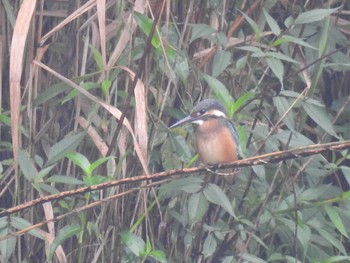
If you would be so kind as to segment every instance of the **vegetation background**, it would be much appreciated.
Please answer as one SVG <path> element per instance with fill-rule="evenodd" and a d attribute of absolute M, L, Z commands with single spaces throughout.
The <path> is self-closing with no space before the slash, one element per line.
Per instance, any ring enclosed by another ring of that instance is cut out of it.
<path fill-rule="evenodd" d="M 0 206 L 2 210 L 48 195 L 123 178 L 198 165 L 192 140 L 193 129 L 190 125 L 170 131 L 167 126 L 189 113 L 193 105 L 204 98 L 216 98 L 224 103 L 239 132 L 242 157 L 333 141 L 350 140 L 349 67 L 350 1 L 344 0 L 254 0 L 172 0 L 62 0 L 2 0 L 0 5 L 1 69 L 1 143 Z M 344 151 L 242 169 L 233 185 L 222 182 L 219 177 L 209 173 L 201 173 L 165 181 L 134 183 L 69 197 L 33 207 L 0 219 L 0 262 L 328 262 L 350 262 L 349 230 L 350 226 L 349 179 L 349 151 Z M 10 234 L 42 222 L 46 222 L 39 227 L 15 236 Z M 125 118 L 124 125 L 117 124 L 120 118 Z M 134 82 L 135 75 L 141 79 Z"/>

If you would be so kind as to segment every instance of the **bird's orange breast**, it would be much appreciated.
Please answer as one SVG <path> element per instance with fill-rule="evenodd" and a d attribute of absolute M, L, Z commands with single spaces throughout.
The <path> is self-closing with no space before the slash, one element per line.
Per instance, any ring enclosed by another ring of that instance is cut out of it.
<path fill-rule="evenodd" d="M 225 120 L 215 119 L 203 121 L 203 124 L 199 125 L 196 131 L 196 145 L 199 156 L 202 161 L 207 164 L 215 164 L 232 162 L 238 159 L 237 152 L 237 148 L 235 140 L 233 136 L 230 131 L 225 124 Z"/>

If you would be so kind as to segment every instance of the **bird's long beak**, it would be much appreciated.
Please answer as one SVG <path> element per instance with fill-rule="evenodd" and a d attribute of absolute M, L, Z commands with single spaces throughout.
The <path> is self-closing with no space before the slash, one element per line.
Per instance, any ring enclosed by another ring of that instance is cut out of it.
<path fill-rule="evenodd" d="M 180 126 L 180 125 L 194 121 L 196 118 L 193 117 L 189 115 L 189 116 L 186 117 L 180 120 L 169 127 L 169 129 L 170 129 Z"/>

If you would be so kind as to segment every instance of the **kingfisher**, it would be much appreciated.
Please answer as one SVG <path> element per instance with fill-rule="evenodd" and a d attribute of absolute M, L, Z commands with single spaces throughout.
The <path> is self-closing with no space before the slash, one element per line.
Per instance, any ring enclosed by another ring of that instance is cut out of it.
<path fill-rule="evenodd" d="M 191 112 L 189 116 L 185 117 L 169 127 L 171 129 L 187 123 L 193 123 L 197 125 L 195 133 L 195 145 L 201 161 L 206 164 L 211 165 L 232 162 L 238 160 L 238 134 L 232 122 L 228 119 L 226 110 L 223 104 L 217 100 L 213 99 L 205 99 L 196 105 Z"/>

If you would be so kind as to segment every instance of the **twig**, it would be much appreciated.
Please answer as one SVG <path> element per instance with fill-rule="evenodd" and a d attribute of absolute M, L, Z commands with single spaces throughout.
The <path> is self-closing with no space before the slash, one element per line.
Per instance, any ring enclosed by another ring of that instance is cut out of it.
<path fill-rule="evenodd" d="M 340 142 L 337 142 L 321 144 L 317 144 L 293 149 L 289 150 L 276 152 L 252 157 L 230 163 L 203 167 L 197 167 L 166 171 L 149 175 L 142 175 L 129 178 L 125 178 L 92 186 L 79 188 L 75 190 L 61 192 L 61 193 L 42 197 L 8 209 L 0 212 L 0 218 L 29 208 L 46 202 L 63 199 L 63 198 L 88 192 L 100 190 L 115 186 L 150 180 L 155 180 L 164 179 L 176 175 L 189 175 L 198 172 L 202 172 L 208 169 L 221 169 L 245 167 L 257 165 L 264 165 L 270 163 L 274 163 L 291 159 L 310 156 L 330 151 L 341 151 L 350 148 L 350 141 L 344 141 Z"/>

